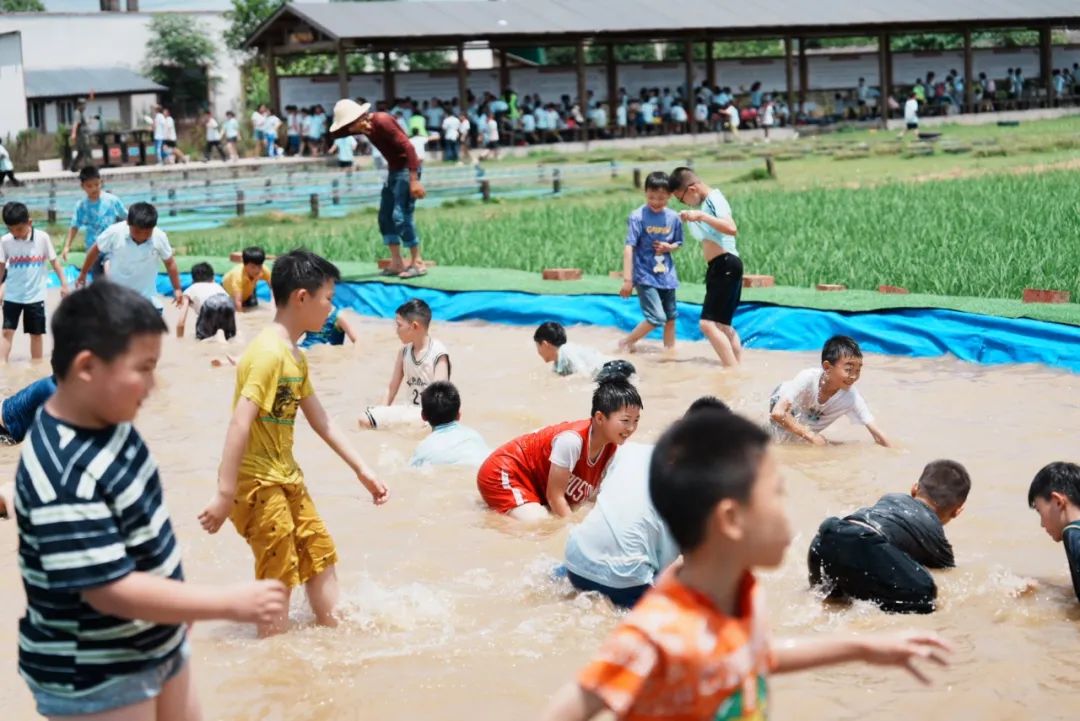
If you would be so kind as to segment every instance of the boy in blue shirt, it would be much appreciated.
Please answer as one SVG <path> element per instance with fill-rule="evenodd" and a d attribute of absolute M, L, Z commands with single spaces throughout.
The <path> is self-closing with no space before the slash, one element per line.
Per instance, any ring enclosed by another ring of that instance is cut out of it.
<path fill-rule="evenodd" d="M 431 426 L 433 432 L 418 445 L 410 461 L 410 466 L 417 467 L 428 465 L 470 465 L 478 468 L 490 454 L 491 450 L 477 431 L 460 424 L 461 399 L 457 388 L 449 381 L 437 381 L 430 384 L 421 394 L 421 412 L 423 420 Z"/>
<path fill-rule="evenodd" d="M 1055 462 L 1044 467 L 1036 475 L 1029 487 L 1028 500 L 1029 506 L 1039 514 L 1042 527 L 1054 541 L 1064 544 L 1075 596 L 1080 600 L 1080 465 L 1064 462 Z"/>
<path fill-rule="evenodd" d="M 86 193 L 86 198 L 80 199 L 75 206 L 70 228 L 61 253 L 61 260 L 66 263 L 74 239 L 80 229 L 85 230 L 85 247 L 87 251 L 94 246 L 101 233 L 111 225 L 125 221 L 127 217 L 127 210 L 123 203 L 117 196 L 102 190 L 103 185 L 98 168 L 93 166 L 86 166 L 79 172 L 79 179 L 82 190 Z M 96 280 L 104 275 L 104 256 L 100 256 L 91 271 L 91 279 Z"/>
<path fill-rule="evenodd" d="M 668 175 L 662 172 L 652 172 L 645 179 L 646 203 L 631 213 L 628 219 L 628 232 L 625 240 L 623 262 L 623 285 L 619 295 L 627 299 L 635 288 L 644 318 L 627 337 L 618 344 L 621 350 L 632 351 L 636 342 L 643 338 L 659 326 L 663 326 L 663 342 L 666 349 L 674 349 L 677 312 L 675 292 L 679 284 L 671 253 L 681 247 L 683 240 L 682 224 L 677 213 L 667 208 L 670 193 Z"/>

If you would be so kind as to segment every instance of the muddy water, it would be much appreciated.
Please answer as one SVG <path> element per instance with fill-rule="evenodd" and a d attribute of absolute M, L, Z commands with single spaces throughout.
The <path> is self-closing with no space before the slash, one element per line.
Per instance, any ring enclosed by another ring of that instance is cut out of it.
<path fill-rule="evenodd" d="M 883 428 L 903 446 L 899 451 L 876 448 L 865 432 L 842 419 L 828 435 L 845 443 L 835 448 L 780 448 L 797 536 L 781 568 L 763 575 L 776 636 L 921 628 L 939 631 L 958 647 L 955 667 L 939 673 L 937 686 L 927 691 L 896 671 L 855 666 L 772 679 L 773 718 L 822 719 L 1070 718 L 1080 681 L 1076 660 L 1080 606 L 1073 600 L 1063 550 L 1048 539 L 1024 501 L 1033 472 L 1048 460 L 1077 458 L 1075 429 L 1080 426 L 1080 377 L 1035 367 L 976 367 L 948 359 L 920 360 L 868 356 L 860 387 Z M 397 344 L 389 321 L 364 320 L 359 348 L 318 348 L 311 354 L 314 383 L 323 401 L 392 489 L 390 504 L 376 509 L 343 464 L 301 422 L 297 431 L 297 453 L 315 499 L 337 542 L 348 622 L 335 631 L 312 628 L 306 604 L 294 598 L 295 631 L 281 638 L 257 643 L 250 628 L 224 623 L 200 623 L 193 631 L 195 671 L 207 718 L 221 721 L 407 719 L 527 719 L 536 716 L 554 689 L 573 675 L 616 622 L 616 614 L 596 598 L 575 596 L 549 573 L 561 556 L 567 529 L 555 523 L 525 534 L 483 511 L 469 470 L 412 471 L 404 466 L 421 433 L 365 433 L 354 429 L 358 410 L 382 394 Z M 975 483 L 966 512 L 948 527 L 960 567 L 938 575 L 942 609 L 928 618 L 888 617 L 867 606 L 827 609 L 805 587 L 805 550 L 820 519 L 873 501 L 882 493 L 908 489 L 927 460 L 949 456 L 967 464 Z M 159 385 L 137 422 L 161 467 L 168 505 L 183 547 L 186 574 L 193 583 L 224 584 L 251 577 L 251 560 L 246 546 L 227 524 L 215 538 L 200 532 L 195 516 L 213 490 L 233 386 L 233 372 L 208 366 L 220 346 L 168 339 L 159 373 Z M 434 332 L 451 350 L 465 418 L 493 444 L 546 423 L 587 416 L 590 388 L 584 381 L 558 378 L 536 357 L 528 328 L 438 324 Z M 768 394 L 777 382 L 816 362 L 812 354 L 749 351 L 742 371 L 721 374 L 703 344 L 683 343 L 674 359 L 646 351 L 635 356 L 646 406 L 636 440 L 650 442 L 699 394 L 714 393 L 754 419 L 764 419 Z M 17 618 L 24 612 L 13 524 L 0 524 L 0 687 L 6 719 L 36 719 L 30 696 L 15 671 Z M 26 341 L 22 337 L 0 383 L 9 392 L 47 371 L 26 366 Z M 572 330 L 574 340 L 608 348 L 618 340 L 613 330 Z M 0 448 L 0 478 L 12 478 L 17 450 Z M 1027 575 L 1041 581 L 1038 592 L 1017 598 L 1012 592 Z M 264 309 L 242 320 L 248 339 L 270 315 Z"/>

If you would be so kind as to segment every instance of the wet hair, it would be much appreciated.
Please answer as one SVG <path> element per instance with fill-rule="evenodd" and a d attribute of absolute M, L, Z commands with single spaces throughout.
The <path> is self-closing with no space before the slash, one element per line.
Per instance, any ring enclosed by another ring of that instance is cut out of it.
<path fill-rule="evenodd" d="M 717 397 L 710 395 L 698 397 L 687 409 L 683 417 L 707 410 L 718 411 L 728 413 L 732 412 L 729 406 Z"/>
<path fill-rule="evenodd" d="M 685 166 L 681 166 L 674 169 L 669 177 L 669 190 L 674 193 L 680 191 L 698 180 L 697 176 L 691 168 Z"/>
<path fill-rule="evenodd" d="M 98 168 L 95 166 L 89 165 L 91 166 L 84 166 L 79 173 L 79 180 L 80 184 L 93 180 L 99 180 L 101 176 Z"/>
<path fill-rule="evenodd" d="M 568 341 L 564 327 L 560 323 L 553 321 L 549 321 L 539 325 L 534 334 L 533 338 L 535 343 L 547 342 L 556 347 L 560 347 Z"/>
<path fill-rule="evenodd" d="M 661 190 L 670 192 L 670 180 L 667 174 L 661 171 L 651 172 L 646 178 L 643 186 L 646 191 L 655 190 Z"/>
<path fill-rule="evenodd" d="M 703 409 L 675 422 L 662 436 L 656 445 L 650 462 L 649 485 L 652 502 L 684 553 L 695 549 L 704 542 L 709 518 L 718 504 L 727 498 L 744 504 L 749 500 L 770 436 L 759 426 L 736 414 L 714 409 Z"/>
<path fill-rule="evenodd" d="M 266 253 L 261 247 L 255 246 L 250 246 L 242 250 L 242 264 L 248 264 L 263 265 L 266 259 Z"/>
<path fill-rule="evenodd" d="M 160 335 L 167 332 L 167 327 L 159 312 L 149 300 L 131 289 L 102 279 L 64 298 L 51 318 L 51 331 L 54 342 L 51 358 L 51 364 L 54 375 L 61 380 L 65 378 L 75 357 L 82 351 L 89 351 L 105 362 L 110 362 L 127 351 L 133 338 L 139 335 Z"/>
<path fill-rule="evenodd" d="M 823 347 L 821 355 L 821 361 L 835 364 L 842 359 L 847 357 L 854 358 L 862 358 L 862 352 L 858 343 L 852 337 L 841 335 L 837 335 L 828 339 Z"/>
<path fill-rule="evenodd" d="M 610 380 L 621 379 L 627 380 L 636 373 L 636 368 L 629 361 L 618 359 L 605 362 L 597 374 L 595 379 L 599 384 Z"/>
<path fill-rule="evenodd" d="M 6 203 L 3 207 L 2 212 L 3 223 L 9 227 L 26 223 L 30 221 L 30 215 L 27 206 L 21 202 L 14 201 Z"/>
<path fill-rule="evenodd" d="M 429 327 L 432 319 L 432 312 L 428 304 L 421 299 L 413 298 L 403 304 L 396 309 L 396 314 L 409 322 L 418 322 L 426 328 Z"/>
<path fill-rule="evenodd" d="M 956 461 L 948 460 L 935 460 L 926 465 L 918 481 L 919 493 L 931 502 L 936 510 L 942 513 L 949 513 L 959 508 L 965 503 L 971 487 L 971 479 L 965 467 Z"/>
<path fill-rule="evenodd" d="M 296 249 L 278 257 L 273 266 L 270 284 L 274 301 L 280 307 L 286 307 L 293 292 L 301 289 L 313 293 L 328 282 L 340 280 L 340 271 L 335 265 L 324 258 L 305 249 Z"/>
<path fill-rule="evenodd" d="M 1035 476 L 1030 485 L 1028 493 L 1028 505 L 1033 508 L 1036 499 L 1048 500 L 1053 492 L 1062 493 L 1074 506 L 1080 506 L 1080 468 L 1077 464 L 1066 462 L 1053 462 L 1042 468 Z"/>
<path fill-rule="evenodd" d="M 128 212 L 127 221 L 130 226 L 142 229 L 152 229 L 156 227 L 158 219 L 158 213 L 156 209 L 152 204 L 145 202 L 138 202 L 131 205 Z"/>
<path fill-rule="evenodd" d="M 611 378 L 599 383 L 593 394 L 591 416 L 599 412 L 607 417 L 620 410 L 627 407 L 643 409 L 643 403 L 637 390 L 626 378 Z"/>
<path fill-rule="evenodd" d="M 193 265 L 191 269 L 191 277 L 194 282 L 213 282 L 215 275 L 213 268 L 209 263 L 201 262 Z"/>
<path fill-rule="evenodd" d="M 420 395 L 422 417 L 432 428 L 456 421 L 460 412 L 461 402 L 460 394 L 454 385 L 448 381 L 437 381 L 428 385 Z"/>

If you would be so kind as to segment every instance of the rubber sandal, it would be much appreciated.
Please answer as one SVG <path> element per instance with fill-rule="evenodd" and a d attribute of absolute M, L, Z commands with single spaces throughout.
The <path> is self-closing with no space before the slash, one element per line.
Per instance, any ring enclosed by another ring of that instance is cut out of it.
<path fill-rule="evenodd" d="M 387 277 L 398 277 L 403 271 L 390 268 L 386 268 L 381 271 L 381 275 Z"/>
<path fill-rule="evenodd" d="M 425 275 L 426 271 L 415 266 L 411 266 L 397 276 L 402 279 L 413 279 Z"/>

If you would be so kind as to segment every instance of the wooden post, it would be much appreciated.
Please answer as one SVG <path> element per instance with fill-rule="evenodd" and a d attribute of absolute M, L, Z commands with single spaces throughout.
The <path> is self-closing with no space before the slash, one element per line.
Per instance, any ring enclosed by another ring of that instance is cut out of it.
<path fill-rule="evenodd" d="M 617 65 L 615 59 L 614 45 L 609 43 L 606 47 L 606 65 L 607 79 L 608 111 L 608 126 L 614 135 L 616 127 L 617 111 L 620 104 L 618 96 L 618 80 Z"/>
<path fill-rule="evenodd" d="M 802 111 L 805 106 L 808 87 L 808 65 L 806 55 L 806 38 L 799 38 L 798 66 L 799 72 L 799 110 Z"/>
<path fill-rule="evenodd" d="M 963 112 L 968 113 L 973 112 L 973 88 L 975 80 L 973 67 L 972 36 L 970 28 L 965 28 L 963 32 L 964 74 L 964 87 Z"/>
<path fill-rule="evenodd" d="M 557 194 L 561 192 L 561 174 L 559 168 L 554 168 L 552 173 L 553 179 L 553 193 Z"/>
<path fill-rule="evenodd" d="M 584 125 L 579 132 L 583 140 L 587 141 L 589 137 L 588 132 L 588 125 L 589 123 L 587 101 L 587 88 L 585 58 L 585 45 L 583 40 L 578 40 L 576 46 L 576 58 L 577 86 L 578 104 L 585 121 Z"/>
<path fill-rule="evenodd" d="M 462 43 L 457 46 L 458 80 L 458 96 L 460 109 L 463 113 L 468 106 L 468 72 L 464 52 L 464 44 Z M 465 138 L 460 141 L 465 144 Z"/>
<path fill-rule="evenodd" d="M 511 88 L 510 75 L 510 69 L 508 64 L 507 53 L 505 49 L 498 50 L 499 56 L 499 79 L 500 95 L 504 95 Z"/>
<path fill-rule="evenodd" d="M 343 42 L 339 40 L 337 43 L 337 52 L 339 99 L 350 97 L 349 90 L 349 78 L 345 48 Z"/>
<path fill-rule="evenodd" d="M 353 169 L 349 168 L 346 172 L 346 187 L 347 191 L 351 193 L 353 190 Z"/>
<path fill-rule="evenodd" d="M 894 91 L 894 78 L 893 57 L 891 47 L 891 36 L 885 33 L 884 38 L 886 65 L 886 78 L 882 91 L 885 95 L 885 111 L 887 116 L 890 114 L 890 110 L 888 101 Z"/>
<path fill-rule="evenodd" d="M 319 199 L 318 194 L 312 193 L 310 196 L 310 201 L 311 217 L 317 219 L 319 216 Z"/>
<path fill-rule="evenodd" d="M 393 106 L 397 96 L 394 70 L 389 51 L 383 52 L 383 70 L 384 92 L 384 99 L 388 106 Z"/>
<path fill-rule="evenodd" d="M 486 202 L 490 201 L 490 184 L 489 180 L 485 179 L 480 182 L 480 189 L 483 201 Z"/>
<path fill-rule="evenodd" d="M 264 203 L 269 204 L 272 202 L 272 179 L 268 177 L 265 181 L 264 186 Z"/>
<path fill-rule="evenodd" d="M 878 39 L 878 60 L 879 82 L 880 94 L 878 99 L 879 121 L 882 128 L 887 129 L 888 119 L 888 60 L 887 56 L 888 42 L 888 38 L 886 34 L 881 34 Z"/>
<path fill-rule="evenodd" d="M 138 137 L 139 157 L 139 165 L 147 165 L 146 154 L 146 143 L 145 136 L 140 133 Z"/>
<path fill-rule="evenodd" d="M 268 46 L 267 51 L 267 63 L 268 81 L 270 96 L 270 105 L 272 110 L 276 113 L 281 112 L 279 108 L 280 100 L 280 84 L 277 72 L 275 53 L 272 46 Z"/>
<path fill-rule="evenodd" d="M 693 119 L 694 107 L 692 102 L 694 82 L 694 64 L 693 49 L 694 45 L 693 40 L 687 39 L 684 45 L 685 73 L 685 101 L 688 118 Z M 693 135 L 696 136 L 697 132 L 696 123 L 691 120 L 688 124 L 690 125 Z"/>
<path fill-rule="evenodd" d="M 157 202 L 157 197 L 156 186 L 155 181 L 151 179 L 149 182 L 150 192 L 150 201 L 152 204 Z"/>
<path fill-rule="evenodd" d="M 713 41 L 710 38 L 706 38 L 706 84 L 711 92 L 716 87 L 716 65 L 714 53 L 715 50 Z"/>
<path fill-rule="evenodd" d="M 47 210 L 47 223 L 51 226 L 57 224 L 57 210 L 53 207 L 49 207 Z"/>
<path fill-rule="evenodd" d="M 170 188 L 167 194 L 168 198 L 169 208 L 168 214 L 171 216 L 177 216 L 176 197 L 176 188 Z"/>
<path fill-rule="evenodd" d="M 1053 68 L 1051 27 L 1047 26 L 1039 27 L 1039 53 L 1041 81 L 1044 89 L 1046 101 L 1046 107 L 1052 107 L 1055 101 L 1052 74 Z"/>
<path fill-rule="evenodd" d="M 236 215 L 242 218 L 245 214 L 245 204 L 244 191 L 241 189 L 237 189 L 236 194 Z"/>
<path fill-rule="evenodd" d="M 633 168 L 633 187 L 639 190 L 642 186 L 642 172 L 640 168 Z"/>
<path fill-rule="evenodd" d="M 204 188 L 206 201 L 209 203 L 212 198 L 211 183 L 211 179 L 206 179 L 204 183 Z"/>
<path fill-rule="evenodd" d="M 793 126 L 796 111 L 795 104 L 794 73 L 793 41 L 791 37 L 784 37 L 786 83 L 786 102 L 788 107 L 789 117 Z"/>
<path fill-rule="evenodd" d="M 55 181 L 50 181 L 50 185 L 48 195 L 48 208 L 51 210 L 55 210 L 56 206 L 56 185 Z"/>
<path fill-rule="evenodd" d="M 340 184 L 338 179 L 334 179 L 332 182 L 332 205 L 340 205 Z"/>

